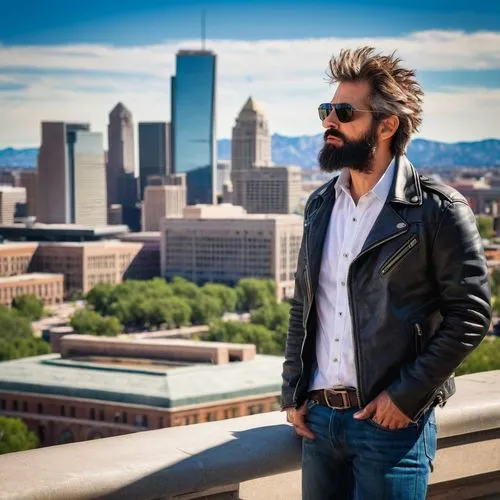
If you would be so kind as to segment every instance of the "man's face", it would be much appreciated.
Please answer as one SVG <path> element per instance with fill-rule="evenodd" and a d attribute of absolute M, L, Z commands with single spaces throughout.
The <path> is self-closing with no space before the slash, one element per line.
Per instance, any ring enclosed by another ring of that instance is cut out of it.
<path fill-rule="evenodd" d="M 352 120 L 346 123 L 340 122 L 334 109 L 327 118 L 323 121 L 323 125 L 326 130 L 324 135 L 325 143 L 318 157 L 321 170 L 331 172 L 347 167 L 360 172 L 369 173 L 372 169 L 373 158 L 378 141 L 377 130 L 377 124 L 373 118 L 373 113 L 360 111 L 355 111 Z M 331 103 L 348 103 L 361 110 L 371 110 L 370 98 L 371 90 L 369 84 L 365 81 L 358 82 L 344 82 L 339 85 Z"/>

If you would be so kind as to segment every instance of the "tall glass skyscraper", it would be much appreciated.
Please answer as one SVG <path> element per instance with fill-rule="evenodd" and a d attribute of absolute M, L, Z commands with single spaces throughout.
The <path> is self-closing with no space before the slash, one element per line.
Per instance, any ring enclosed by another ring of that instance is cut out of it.
<path fill-rule="evenodd" d="M 191 205 L 199 203 L 208 204 L 215 204 L 216 170 L 217 159 L 216 153 L 215 106 L 216 68 L 216 56 L 212 51 L 198 50 L 182 50 L 176 54 L 176 74 L 171 83 L 172 141 L 173 173 L 185 173 L 187 186 L 187 204 Z"/>

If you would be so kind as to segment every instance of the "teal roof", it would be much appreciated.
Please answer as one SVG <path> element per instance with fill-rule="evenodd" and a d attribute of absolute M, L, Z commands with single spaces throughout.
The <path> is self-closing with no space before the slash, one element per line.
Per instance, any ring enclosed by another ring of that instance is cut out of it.
<path fill-rule="evenodd" d="M 257 355 L 253 360 L 219 365 L 198 364 L 163 370 L 157 366 L 153 369 L 134 367 L 105 366 L 95 363 L 62 359 L 59 354 L 46 355 L 0 362 L 0 390 L 4 390 L 91 399 L 170 408 L 213 401 L 280 391 L 283 358 L 275 356 Z"/>

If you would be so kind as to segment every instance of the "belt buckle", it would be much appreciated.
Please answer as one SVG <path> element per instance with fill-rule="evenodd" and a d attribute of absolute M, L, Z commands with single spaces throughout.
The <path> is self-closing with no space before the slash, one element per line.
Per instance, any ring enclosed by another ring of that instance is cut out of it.
<path fill-rule="evenodd" d="M 323 389 L 325 401 L 326 401 L 327 405 L 330 409 L 346 409 L 351 408 L 350 399 L 349 401 L 348 393 L 347 389 L 343 386 L 335 386 L 330 389 Z M 335 406 L 330 404 L 328 397 L 328 393 L 340 395 L 342 398 L 343 406 Z"/>

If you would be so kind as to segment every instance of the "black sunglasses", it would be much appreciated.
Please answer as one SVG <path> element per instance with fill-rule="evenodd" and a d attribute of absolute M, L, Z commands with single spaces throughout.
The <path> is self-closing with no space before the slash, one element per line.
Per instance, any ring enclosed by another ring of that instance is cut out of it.
<path fill-rule="evenodd" d="M 318 109 L 320 120 L 324 121 L 334 109 L 337 117 L 340 122 L 345 123 L 352 121 L 354 116 L 354 111 L 367 112 L 376 112 L 372 110 L 363 109 L 359 109 L 348 103 L 323 103 L 319 105 Z"/>

